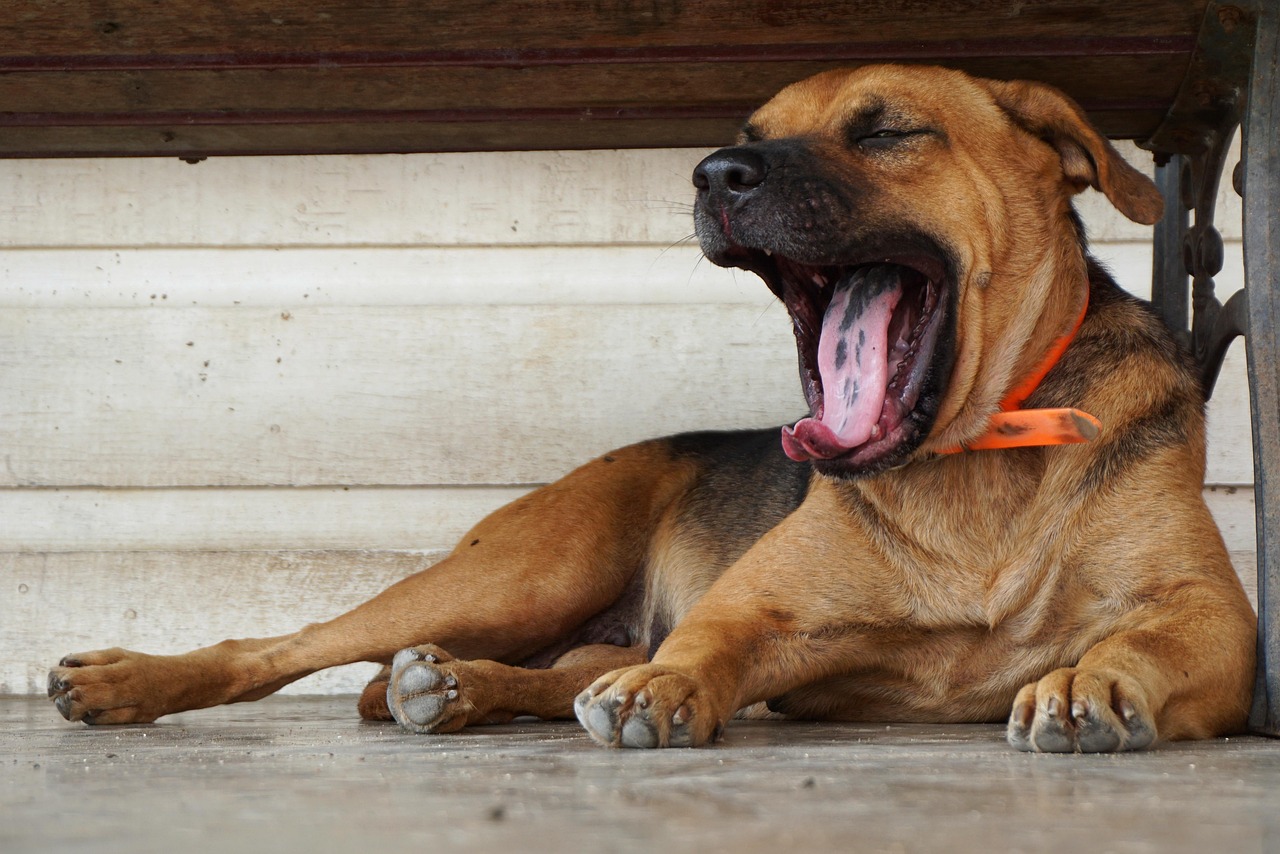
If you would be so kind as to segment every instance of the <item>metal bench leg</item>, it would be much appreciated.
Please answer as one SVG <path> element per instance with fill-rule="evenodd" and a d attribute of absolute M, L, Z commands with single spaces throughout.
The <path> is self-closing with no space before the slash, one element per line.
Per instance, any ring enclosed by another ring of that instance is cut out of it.
<path fill-rule="evenodd" d="M 1258 732 L 1280 736 L 1280 49 L 1278 43 L 1280 9 L 1269 3 L 1261 3 L 1242 147 L 1245 275 L 1248 309 L 1247 345 L 1254 453 L 1258 561 L 1259 607 L 1258 676 L 1250 725 Z"/>
<path fill-rule="evenodd" d="M 1184 245 L 1189 229 L 1189 206 L 1184 199 L 1184 188 L 1190 185 L 1190 164 L 1182 154 L 1168 155 L 1162 166 L 1157 158 L 1156 182 L 1165 200 L 1165 209 L 1162 219 L 1156 224 L 1153 237 L 1153 272 L 1151 298 L 1153 306 L 1169 328 L 1184 344 L 1190 347 L 1189 319 L 1189 274 L 1184 257 Z"/>

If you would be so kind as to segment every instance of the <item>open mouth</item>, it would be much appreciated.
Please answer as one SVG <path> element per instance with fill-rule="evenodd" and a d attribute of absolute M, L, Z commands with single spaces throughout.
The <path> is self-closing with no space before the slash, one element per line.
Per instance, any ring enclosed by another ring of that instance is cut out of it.
<path fill-rule="evenodd" d="M 929 255 L 891 256 L 854 264 L 810 265 L 754 249 L 747 267 L 760 273 L 791 314 L 798 351 L 801 382 L 811 416 L 783 429 L 783 450 L 795 461 L 815 460 L 821 470 L 842 474 L 868 474 L 898 464 L 924 440 L 936 414 L 941 385 L 950 369 L 950 346 L 940 346 L 945 334 L 949 288 L 947 264 Z"/>

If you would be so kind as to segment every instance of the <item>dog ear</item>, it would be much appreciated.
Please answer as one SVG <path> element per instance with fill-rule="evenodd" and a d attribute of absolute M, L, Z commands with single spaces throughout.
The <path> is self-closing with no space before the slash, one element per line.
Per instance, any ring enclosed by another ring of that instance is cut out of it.
<path fill-rule="evenodd" d="M 1024 81 L 987 81 L 996 102 L 1022 129 L 1046 142 L 1058 151 L 1066 178 L 1079 191 L 1088 185 L 1103 192 L 1117 209 L 1134 222 L 1150 225 L 1156 223 L 1163 215 L 1163 198 L 1153 182 L 1126 162 L 1106 138 L 1093 127 L 1079 106 L 1059 90 L 1043 84 Z"/>

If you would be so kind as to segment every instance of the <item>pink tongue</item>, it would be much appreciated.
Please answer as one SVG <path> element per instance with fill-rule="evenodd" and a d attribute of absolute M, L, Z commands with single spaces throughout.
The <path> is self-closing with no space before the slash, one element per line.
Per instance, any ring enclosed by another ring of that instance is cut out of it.
<path fill-rule="evenodd" d="M 788 456 L 799 461 L 816 458 L 831 458 L 870 440 L 881 415 L 886 397 L 889 370 L 888 359 L 888 331 L 890 320 L 902 294 L 900 286 L 889 287 L 872 297 L 866 297 L 865 283 L 855 283 L 837 290 L 824 316 L 818 348 L 818 366 L 823 388 L 823 405 L 820 417 L 803 419 L 792 428 L 784 428 L 783 444 Z"/>

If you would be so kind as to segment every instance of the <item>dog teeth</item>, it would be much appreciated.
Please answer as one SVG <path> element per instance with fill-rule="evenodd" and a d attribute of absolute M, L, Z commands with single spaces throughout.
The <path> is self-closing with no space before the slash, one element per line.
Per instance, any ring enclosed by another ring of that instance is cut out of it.
<path fill-rule="evenodd" d="M 764 250 L 763 250 L 766 257 L 772 257 L 773 253 L 772 250 L 766 249 Z"/>
<path fill-rule="evenodd" d="M 813 283 L 819 288 L 825 288 L 827 284 L 827 280 L 821 273 L 814 273 L 811 278 Z"/>

